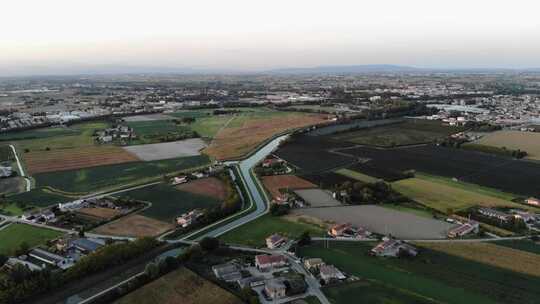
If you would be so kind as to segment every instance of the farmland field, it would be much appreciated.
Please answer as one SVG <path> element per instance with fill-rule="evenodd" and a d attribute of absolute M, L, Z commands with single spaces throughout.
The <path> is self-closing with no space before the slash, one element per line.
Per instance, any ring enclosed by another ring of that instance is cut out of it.
<path fill-rule="evenodd" d="M 130 183 L 146 178 L 157 177 L 164 174 L 188 169 L 208 164 L 209 160 L 207 156 L 197 156 L 146 162 L 137 162 L 96 167 L 65 171 L 44 173 L 36 174 L 34 177 L 38 186 L 49 186 L 53 188 L 68 192 L 85 193 L 103 188 Z"/>
<path fill-rule="evenodd" d="M 373 232 L 381 234 L 390 234 L 396 237 L 406 239 L 441 239 L 446 238 L 447 230 L 454 226 L 451 224 L 441 221 L 416 215 L 411 213 L 399 211 L 374 205 L 357 205 L 355 206 L 346 206 L 315 208 L 308 208 L 294 209 L 292 213 L 321 219 L 321 221 L 339 223 L 351 223 L 351 224 L 364 227 Z"/>
<path fill-rule="evenodd" d="M 125 117 L 122 119 L 126 122 L 130 122 L 149 121 L 166 120 L 170 120 L 174 118 L 175 117 L 163 114 L 147 114 L 145 115 L 141 115 Z"/>
<path fill-rule="evenodd" d="M 516 272 L 534 276 L 540 277 L 540 255 L 503 246 L 487 243 L 419 243 L 420 246 L 463 258 Z"/>
<path fill-rule="evenodd" d="M 316 187 L 314 184 L 299 177 L 292 175 L 278 175 L 274 176 L 264 176 L 261 178 L 264 186 L 270 193 L 274 199 L 281 196 L 280 189 L 290 189 L 292 190 L 302 188 L 312 188 Z"/>
<path fill-rule="evenodd" d="M 68 127 L 54 126 L 56 127 L 51 127 L 40 129 L 30 130 L 17 132 L 13 132 L 0 134 L 0 141 L 12 141 L 30 139 L 48 138 L 49 137 L 68 135 L 75 135 L 79 132 Z"/>
<path fill-rule="evenodd" d="M 139 214 L 158 220 L 163 221 L 168 223 L 173 221 L 175 218 L 183 213 L 190 211 L 196 208 L 204 208 L 216 206 L 220 204 L 220 200 L 207 196 L 205 196 L 177 190 L 174 186 L 166 184 L 158 184 L 158 185 L 142 188 L 127 192 L 122 193 L 121 197 L 124 197 L 153 203 L 151 207 L 146 209 Z"/>
<path fill-rule="evenodd" d="M 147 161 L 159 160 L 200 155 L 200 151 L 207 145 L 199 138 L 194 138 L 171 142 L 129 146 L 124 148 L 127 153 L 135 156 L 142 160 Z"/>
<path fill-rule="evenodd" d="M 438 139 L 445 138 L 451 134 L 460 132 L 464 129 L 456 127 L 442 126 L 440 122 L 436 121 L 418 120 L 411 119 L 401 123 L 392 124 L 338 134 L 332 136 L 333 140 L 343 141 L 347 141 L 352 143 L 372 146 L 389 147 L 433 142 Z"/>
<path fill-rule="evenodd" d="M 17 249 L 22 243 L 26 243 L 30 248 L 44 243 L 49 240 L 56 238 L 62 235 L 62 233 L 49 229 L 33 227 L 33 226 L 22 224 L 12 224 L 7 227 L 0 230 L 0 254 L 13 254 L 13 251 Z"/>
<path fill-rule="evenodd" d="M 515 249 L 532 253 L 539 255 L 540 255 L 540 243 L 536 243 L 532 241 L 528 240 L 509 240 L 507 241 L 501 241 L 495 242 L 497 245 L 504 246 Z"/>
<path fill-rule="evenodd" d="M 15 204 L 14 203 L 0 202 L 0 214 L 6 215 L 9 216 L 17 216 L 22 215 L 24 210 Z"/>
<path fill-rule="evenodd" d="M 461 188 L 455 187 L 451 185 L 434 181 L 417 178 L 411 178 L 402 180 L 392 183 L 393 189 L 423 205 L 446 214 L 448 209 L 452 209 L 454 212 L 472 207 L 478 205 L 489 207 L 506 207 L 533 208 L 496 197 Z"/>
<path fill-rule="evenodd" d="M 274 135 L 287 130 L 319 123 L 324 121 L 323 117 L 318 115 L 307 115 L 300 113 L 295 113 L 272 111 L 263 112 L 249 113 L 235 116 L 233 120 L 224 128 L 217 133 L 209 147 L 205 149 L 205 153 L 220 160 L 240 157 L 248 153 L 266 140 Z"/>
<path fill-rule="evenodd" d="M 279 233 L 290 238 L 298 238 L 304 231 L 309 231 L 312 236 L 321 236 L 325 234 L 325 230 L 315 225 L 304 223 L 291 221 L 278 217 L 267 214 L 255 220 L 250 222 L 224 234 L 219 238 L 227 243 L 234 244 L 260 247 L 265 246 L 265 238 L 274 233 Z"/>
<path fill-rule="evenodd" d="M 366 253 L 375 245 L 357 242 L 332 242 L 326 249 L 321 243 L 299 248 L 298 255 L 302 257 L 319 257 L 329 264 L 332 264 L 348 273 L 370 280 L 374 280 L 394 289 L 432 299 L 437 302 L 453 304 L 470 303 L 482 303 L 533 304 L 540 296 L 540 291 L 537 287 L 540 282 L 540 278 L 515 272 L 465 259 L 429 249 L 423 249 L 415 259 L 383 259 L 370 256 Z"/>
<path fill-rule="evenodd" d="M 301 179 L 302 178 L 311 182 L 316 185 L 320 188 L 325 189 L 333 189 L 345 182 L 349 182 L 353 183 L 358 181 L 350 177 L 336 173 L 332 171 L 321 173 L 315 174 L 311 174 L 301 175 Z"/>
<path fill-rule="evenodd" d="M 344 169 L 337 170 L 336 173 L 355 179 L 355 180 L 367 183 L 374 183 L 380 180 L 378 179 L 373 177 L 359 172 L 344 168 Z"/>
<path fill-rule="evenodd" d="M 221 304 L 237 304 L 244 303 L 239 298 L 186 268 L 182 267 L 159 278 L 147 284 L 123 297 L 114 303 L 117 304 L 129 304 L 133 303 L 144 304 L 174 304 L 178 303 L 187 304 L 200 304 L 204 303 Z"/>
<path fill-rule="evenodd" d="M 10 177 L 8 178 L 4 178 L 0 179 L 0 195 L 2 194 L 6 194 L 6 195 L 15 193 L 19 193 L 25 190 L 25 185 L 26 183 L 23 177 Z"/>
<path fill-rule="evenodd" d="M 121 212 L 115 209 L 98 207 L 93 207 L 95 208 L 82 208 L 78 210 L 77 209 L 77 213 L 88 216 L 106 220 L 109 220 L 121 214 Z"/>
<path fill-rule="evenodd" d="M 168 138 L 174 138 L 179 139 L 196 137 L 195 135 L 188 125 L 178 124 L 171 120 L 154 120 L 152 121 L 143 121 L 127 122 L 126 125 L 132 127 L 137 138 L 129 141 L 130 145 L 152 144 L 167 141 Z M 184 137 L 182 138 L 177 138 L 178 137 Z"/>
<path fill-rule="evenodd" d="M 23 154 L 26 166 L 31 175 L 40 173 L 69 170 L 116 164 L 139 161 L 137 157 L 131 153 L 127 152 L 120 147 L 112 146 L 90 146 L 81 148 L 57 149 L 49 151 L 35 151 Z"/>
<path fill-rule="evenodd" d="M 132 237 L 157 236 L 169 230 L 175 228 L 173 224 L 164 222 L 136 214 L 123 217 L 118 220 L 114 221 L 98 227 L 92 231 L 99 234 L 112 235 L 130 236 Z"/>
<path fill-rule="evenodd" d="M 194 123 L 190 124 L 190 128 L 198 133 L 201 137 L 205 138 L 210 139 L 214 138 L 218 131 L 228 122 L 232 119 L 233 115 L 220 115 L 216 116 L 197 118 Z"/>
<path fill-rule="evenodd" d="M 486 135 L 479 140 L 474 142 L 476 144 L 498 147 L 505 147 L 508 149 L 517 150 L 519 149 L 528 153 L 527 158 L 538 160 L 540 160 L 540 133 L 513 131 L 499 131 Z"/>
<path fill-rule="evenodd" d="M 322 290 L 332 304 L 366 303 L 375 304 L 385 304 L 389 303 L 396 304 L 418 304 L 437 303 L 413 294 L 410 294 L 394 288 L 387 287 L 382 284 L 370 281 L 361 281 L 357 282 L 324 288 Z"/>
<path fill-rule="evenodd" d="M 426 145 L 427 146 L 390 149 L 379 149 L 364 147 L 342 150 L 340 152 L 371 160 L 367 164 L 379 168 L 391 169 L 397 171 L 414 170 L 432 175 L 444 176 L 466 182 L 500 190 L 504 192 L 527 196 L 540 196 L 540 189 L 536 185 L 540 180 L 540 164 L 535 162 L 520 160 L 472 151 Z"/>
<path fill-rule="evenodd" d="M 22 203 L 28 205 L 28 206 L 45 207 L 60 203 L 66 202 L 74 200 L 74 199 L 60 194 L 51 192 L 49 189 L 43 188 L 35 188 L 30 191 L 14 195 L 8 197 L 8 201 Z"/>
<path fill-rule="evenodd" d="M 227 195 L 227 190 L 224 184 L 220 179 L 213 177 L 209 177 L 207 178 L 199 179 L 183 184 L 176 186 L 176 189 L 181 191 L 190 193 L 195 195 L 199 195 L 206 196 L 220 200 L 226 199 Z"/>

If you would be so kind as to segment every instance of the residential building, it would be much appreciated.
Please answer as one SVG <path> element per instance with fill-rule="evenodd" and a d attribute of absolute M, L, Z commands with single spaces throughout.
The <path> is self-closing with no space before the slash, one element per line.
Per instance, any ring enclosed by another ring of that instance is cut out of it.
<path fill-rule="evenodd" d="M 526 200 L 526 202 L 527 204 L 535 206 L 540 206 L 540 199 L 534 198 L 535 197 L 531 197 Z"/>
<path fill-rule="evenodd" d="M 322 265 L 324 265 L 324 261 L 320 258 L 312 258 L 304 260 L 304 265 L 308 270 L 317 269 Z"/>
<path fill-rule="evenodd" d="M 284 237 L 278 234 L 274 234 L 266 238 L 266 242 L 267 248 L 271 249 L 275 249 L 279 247 L 287 242 L 287 239 Z"/>
<path fill-rule="evenodd" d="M 275 300 L 283 298 L 286 296 L 286 286 L 283 281 L 282 279 L 275 278 L 268 280 L 265 284 L 265 292 L 271 299 Z"/>
<path fill-rule="evenodd" d="M 173 180 L 172 184 L 175 185 L 186 183 L 188 182 L 188 177 L 186 176 L 177 176 L 179 177 L 174 177 Z"/>
<path fill-rule="evenodd" d="M 411 256 L 416 256 L 418 253 L 417 249 L 413 246 L 400 240 L 390 239 L 380 243 L 371 250 L 371 253 L 377 256 L 388 257 L 398 257 L 401 253 L 405 253 Z"/>
<path fill-rule="evenodd" d="M 452 238 L 461 237 L 472 232 L 477 233 L 479 229 L 479 223 L 475 221 L 469 221 L 467 222 L 462 224 L 449 230 L 447 234 L 449 238 Z"/>
<path fill-rule="evenodd" d="M 283 267 L 287 265 L 287 260 L 284 256 L 280 255 L 267 255 L 263 254 L 261 255 L 257 255 L 255 258 L 255 266 L 259 269 L 265 271 L 275 268 Z"/>
<path fill-rule="evenodd" d="M 349 223 L 344 223 L 342 224 L 337 224 L 331 227 L 329 231 L 329 234 L 334 237 L 338 237 L 343 236 L 346 231 L 351 229 L 352 227 L 353 226 Z"/>
<path fill-rule="evenodd" d="M 176 219 L 177 224 L 180 226 L 184 228 L 189 226 L 196 222 L 198 218 L 200 218 L 203 214 L 204 216 L 204 211 L 203 211 L 199 209 L 195 209 L 187 213 L 183 214 Z"/>
<path fill-rule="evenodd" d="M 326 283 L 328 283 L 334 280 L 342 280 L 346 278 L 344 274 L 335 267 L 332 265 L 321 265 L 319 269 L 320 276 L 322 280 Z"/>
<path fill-rule="evenodd" d="M 242 279 L 242 275 L 241 275 L 239 267 L 235 264 L 231 263 L 226 263 L 224 264 L 223 264 L 212 266 L 212 270 L 217 278 L 221 280 L 223 280 L 227 282 L 233 282 Z"/>

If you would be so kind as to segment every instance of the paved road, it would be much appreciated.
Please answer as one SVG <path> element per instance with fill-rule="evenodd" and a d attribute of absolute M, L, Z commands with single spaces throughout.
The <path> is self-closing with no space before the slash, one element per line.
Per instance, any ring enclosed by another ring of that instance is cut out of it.
<path fill-rule="evenodd" d="M 27 192 L 31 190 L 31 182 L 29 178 L 26 175 L 22 166 L 19 158 L 15 148 L 14 146 L 10 144 L 10 148 L 11 148 L 16 160 L 18 168 L 19 174 L 20 176 L 24 178 L 26 184 L 25 191 Z"/>

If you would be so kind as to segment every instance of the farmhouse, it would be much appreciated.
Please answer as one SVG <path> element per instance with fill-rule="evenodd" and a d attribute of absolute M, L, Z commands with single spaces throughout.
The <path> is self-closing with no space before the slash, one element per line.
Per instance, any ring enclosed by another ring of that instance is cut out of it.
<path fill-rule="evenodd" d="M 235 264 L 230 263 L 226 263 L 224 264 L 216 265 L 212 267 L 212 272 L 213 270 L 214 274 L 218 279 L 223 280 L 227 282 L 233 282 L 242 279 L 242 275 L 241 275 L 239 267 Z"/>
<path fill-rule="evenodd" d="M 69 245 L 70 248 L 78 251 L 84 254 L 88 254 L 93 252 L 97 250 L 101 247 L 104 246 L 104 243 L 98 240 L 94 240 L 85 238 L 80 238 L 78 239 L 72 240 Z"/>
<path fill-rule="evenodd" d="M 0 164 L 0 178 L 10 177 L 13 173 L 12 167 L 10 166 L 1 166 Z"/>
<path fill-rule="evenodd" d="M 350 223 L 346 223 L 342 224 L 337 224 L 331 227 L 330 231 L 329 229 L 329 234 L 334 237 L 339 237 L 344 235 L 345 231 L 349 230 L 353 227 L 352 226 Z"/>
<path fill-rule="evenodd" d="M 492 218 L 498 219 L 502 221 L 507 222 L 511 220 L 512 216 L 506 213 L 490 208 L 478 208 L 478 213 L 487 217 Z"/>
<path fill-rule="evenodd" d="M 87 201 L 85 200 L 75 200 L 75 201 L 64 203 L 59 203 L 58 206 L 60 210 L 60 211 L 65 212 L 74 210 L 82 208 L 86 206 L 87 205 Z"/>
<path fill-rule="evenodd" d="M 203 211 L 199 209 L 195 209 L 187 213 L 183 214 L 176 219 L 177 224 L 180 226 L 184 228 L 189 226 L 196 222 L 198 218 L 200 218 L 203 214 L 204 216 L 204 211 Z"/>
<path fill-rule="evenodd" d="M 469 221 L 449 230 L 447 234 L 449 238 L 452 238 L 461 237 L 472 232 L 477 233 L 479 229 L 479 223 L 475 221 Z"/>
<path fill-rule="evenodd" d="M 179 177 L 174 177 L 172 183 L 174 185 L 176 185 L 183 184 L 188 182 L 188 177 L 186 176 L 177 176 Z"/>
<path fill-rule="evenodd" d="M 415 257 L 418 253 L 417 249 L 413 246 L 400 240 L 390 239 L 380 243 L 372 249 L 371 248 L 371 253 L 377 256 L 388 257 L 398 257 L 401 253 L 405 252 L 407 254 Z"/>
<path fill-rule="evenodd" d="M 36 249 L 31 250 L 28 255 L 38 260 L 50 265 L 58 267 L 62 269 L 65 269 L 69 268 L 74 265 L 72 260 L 71 262 L 71 260 L 59 255 L 43 250 L 39 248 L 34 248 Z"/>
<path fill-rule="evenodd" d="M 324 261 L 320 258 L 309 258 L 311 259 L 307 259 L 304 261 L 304 265 L 308 270 L 317 269 L 321 266 L 324 265 Z"/>
<path fill-rule="evenodd" d="M 276 268 L 282 267 L 287 265 L 287 260 L 284 256 L 280 255 L 267 255 L 263 254 L 261 255 L 257 255 L 255 258 L 255 266 L 259 269 L 263 271 L 267 271 Z"/>
<path fill-rule="evenodd" d="M 335 280 L 342 280 L 346 278 L 344 274 L 335 267 L 331 265 L 321 265 L 319 269 L 321 279 L 326 283 L 328 283 Z"/>
<path fill-rule="evenodd" d="M 274 300 L 278 299 L 283 298 L 286 296 L 286 286 L 283 281 L 282 279 L 275 278 L 269 280 L 265 283 L 265 287 L 264 291 L 270 298 Z"/>
<path fill-rule="evenodd" d="M 266 238 L 266 242 L 267 248 L 271 249 L 275 249 L 287 242 L 287 239 L 284 237 L 278 234 L 274 234 Z"/>
<path fill-rule="evenodd" d="M 540 206 L 540 200 L 536 198 L 532 197 L 526 200 L 526 204 L 536 206 Z"/>

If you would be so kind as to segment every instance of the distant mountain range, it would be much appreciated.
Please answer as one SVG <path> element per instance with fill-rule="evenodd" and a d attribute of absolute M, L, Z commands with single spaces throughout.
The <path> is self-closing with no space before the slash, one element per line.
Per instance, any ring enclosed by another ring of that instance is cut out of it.
<path fill-rule="evenodd" d="M 166 74 L 189 75 L 204 75 L 221 74 L 238 75 L 259 74 L 282 75 L 314 75 L 318 74 L 325 75 L 333 74 L 337 75 L 352 74 L 399 73 L 493 73 L 540 72 L 540 68 L 514 69 L 502 68 L 421 68 L 408 66 L 384 64 L 358 65 L 335 65 L 299 68 L 286 68 L 263 70 L 221 69 L 181 67 L 141 66 L 115 65 L 75 65 L 59 64 L 48 66 L 22 66 L 0 67 L 0 77 L 40 76 L 97 75 L 130 74 Z"/>

